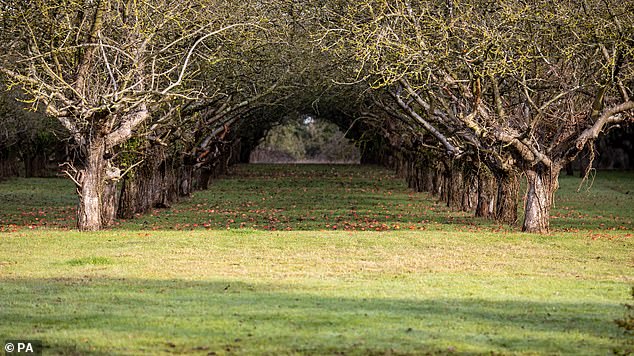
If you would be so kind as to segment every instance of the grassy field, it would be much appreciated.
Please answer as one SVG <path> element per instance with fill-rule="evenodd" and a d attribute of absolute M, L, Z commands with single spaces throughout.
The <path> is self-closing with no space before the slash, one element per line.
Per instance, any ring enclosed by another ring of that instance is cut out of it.
<path fill-rule="evenodd" d="M 63 180 L 19 180 L 0 183 L 0 268 L 0 340 L 21 338 L 44 339 L 47 354 L 338 354 L 411 355 L 426 354 L 607 354 L 623 343 L 623 334 L 612 320 L 623 316 L 630 286 L 634 284 L 634 173 L 599 173 L 591 190 L 576 192 L 580 179 L 563 176 L 552 223 L 555 231 L 549 236 L 525 235 L 515 228 L 483 222 L 464 213 L 450 212 L 425 194 L 412 193 L 387 171 L 374 167 L 342 166 L 253 166 L 236 166 L 232 178 L 215 181 L 207 192 L 198 192 L 184 203 L 121 223 L 110 231 L 83 234 L 73 231 L 73 187 Z"/>

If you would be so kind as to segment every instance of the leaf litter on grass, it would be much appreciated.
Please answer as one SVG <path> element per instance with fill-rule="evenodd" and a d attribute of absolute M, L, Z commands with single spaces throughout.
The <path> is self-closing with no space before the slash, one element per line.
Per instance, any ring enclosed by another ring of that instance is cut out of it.
<path fill-rule="evenodd" d="M 205 229 L 209 230 L 248 229 L 272 231 L 326 230 L 341 231 L 445 230 L 477 233 L 488 231 L 503 235 L 517 231 L 517 227 L 503 226 L 473 217 L 472 213 L 452 211 L 427 193 L 415 193 L 408 189 L 402 180 L 389 171 L 377 166 L 336 165 L 238 165 L 231 168 L 230 174 L 213 181 L 208 190 L 194 193 L 169 209 L 154 209 L 133 219 L 116 221 L 114 229 L 155 230 L 184 230 Z M 624 207 L 634 205 L 634 194 L 625 194 L 634 190 L 634 174 L 601 171 L 590 190 L 576 191 L 578 179 L 563 176 L 551 220 L 553 231 L 576 233 L 587 230 L 589 238 L 598 239 L 631 238 L 634 230 L 634 210 Z M 76 220 L 75 194 L 71 182 L 65 179 L 15 179 L 0 183 L 0 202 L 4 208 L 0 212 L 0 232 L 39 229 L 74 229 Z"/>
<path fill-rule="evenodd" d="M 194 193 L 190 199 L 170 210 L 154 210 L 150 215 L 140 216 L 121 225 L 127 228 L 171 229 L 184 230 L 200 228 L 213 229 L 237 229 L 244 228 L 273 231 L 306 230 L 381 231 L 405 229 L 413 230 L 426 229 L 429 224 L 439 224 L 445 221 L 444 215 L 449 213 L 448 209 L 427 196 L 409 191 L 402 181 L 386 170 L 378 167 L 348 166 L 338 166 L 334 169 L 327 166 L 294 166 L 249 165 L 234 167 L 230 176 L 214 181 L 209 190 Z M 467 218 L 466 214 L 452 213 Z"/>

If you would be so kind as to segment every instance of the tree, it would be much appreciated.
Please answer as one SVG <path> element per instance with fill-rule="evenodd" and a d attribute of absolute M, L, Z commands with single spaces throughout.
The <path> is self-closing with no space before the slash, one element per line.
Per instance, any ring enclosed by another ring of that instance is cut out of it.
<path fill-rule="evenodd" d="M 22 103 L 18 100 L 23 100 L 22 96 L 17 89 L 0 93 L 0 177 L 24 175 L 26 177 L 41 176 L 49 174 L 46 168 L 46 164 L 50 157 L 61 159 L 60 151 L 63 152 L 63 128 L 56 120 L 44 117 L 42 113 L 30 107 L 29 103 Z"/>
<path fill-rule="evenodd" d="M 523 230 L 542 233 L 549 230 L 549 214 L 557 184 L 557 178 L 562 166 L 609 127 L 631 119 L 634 104 L 631 100 L 634 60 L 632 34 L 632 4 L 628 2 L 585 1 L 578 4 L 541 1 L 532 3 L 510 0 L 493 3 L 448 1 L 366 1 L 345 10 L 327 32 L 339 34 L 328 46 L 356 59 L 360 76 L 373 88 L 389 92 L 401 114 L 418 124 L 433 136 L 449 158 L 454 159 L 469 156 L 487 165 L 493 173 L 503 177 L 523 172 L 528 182 Z"/>
<path fill-rule="evenodd" d="M 10 79 L 12 85 L 19 85 L 32 100 L 45 106 L 48 114 L 58 119 L 68 131 L 78 148 L 79 158 L 77 162 L 68 162 L 68 174 L 76 183 L 79 196 L 78 227 L 82 230 L 97 230 L 114 217 L 116 183 L 121 177 L 122 170 L 113 163 L 117 147 L 133 137 L 142 124 L 151 119 L 155 108 L 175 99 L 199 97 L 202 84 L 193 80 L 201 62 L 214 63 L 213 50 L 219 44 L 212 42 L 220 36 L 249 26 L 231 15 L 231 5 L 202 0 L 187 2 L 164 0 L 149 2 L 118 0 L 66 0 L 25 2 L 2 0 L 2 53 L 0 71 Z"/>

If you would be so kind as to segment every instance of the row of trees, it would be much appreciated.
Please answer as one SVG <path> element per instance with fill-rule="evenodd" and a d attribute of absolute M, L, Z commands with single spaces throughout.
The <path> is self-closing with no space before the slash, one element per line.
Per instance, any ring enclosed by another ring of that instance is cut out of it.
<path fill-rule="evenodd" d="M 22 99 L 17 90 L 0 92 L 0 178 L 10 176 L 41 177 L 49 174 L 49 165 L 54 165 L 65 156 L 65 143 L 62 139 L 67 136 L 58 121 L 52 118 L 45 118 L 36 112 L 24 109 L 24 104 L 20 103 Z"/>
<path fill-rule="evenodd" d="M 77 184 L 79 200 L 78 223 L 81 230 L 95 230 L 111 223 L 117 213 L 126 216 L 169 201 L 197 187 L 204 187 L 217 169 L 233 159 L 245 158 L 278 119 L 305 114 L 331 119 L 363 147 L 362 161 L 389 163 L 403 173 L 414 187 L 435 191 L 451 204 L 509 223 L 517 220 L 518 177 L 526 177 L 528 183 L 523 230 L 546 233 L 559 170 L 607 129 L 632 120 L 634 83 L 634 8 L 630 1 L 588 0 L 559 2 L 510 0 L 491 2 L 447 0 L 394 1 L 366 0 L 349 4 L 335 0 L 283 0 L 250 2 L 199 0 L 194 1 L 66 0 L 24 2 L 1 0 L 0 72 L 10 86 L 20 87 L 35 107 L 43 107 L 66 128 L 75 146 L 76 158 L 67 163 L 66 173 Z"/>
<path fill-rule="evenodd" d="M 329 47 L 342 56 L 355 58 L 359 67 L 358 76 L 379 92 L 377 102 L 390 115 L 419 133 L 420 142 L 427 141 L 455 164 L 461 165 L 477 163 L 485 166 L 503 184 L 514 185 L 518 174 L 525 176 L 528 184 L 523 231 L 547 232 L 550 212 L 560 170 L 601 133 L 613 125 L 631 121 L 634 104 L 632 100 L 634 73 L 634 5 L 630 2 L 590 1 L 564 2 L 508 0 L 499 2 L 449 1 L 367 1 L 346 9 L 337 27 L 331 29 Z"/>
<path fill-rule="evenodd" d="M 261 26 L 266 17 L 258 14 L 258 5 L 238 2 L 194 1 L 184 4 L 180 1 L 74 0 L 29 2 L 2 1 L 2 31 L 3 55 L 0 70 L 11 86 L 18 85 L 36 106 L 42 106 L 67 129 L 75 145 L 77 157 L 67 163 L 66 173 L 76 184 L 79 197 L 78 226 L 83 230 L 96 230 L 112 222 L 116 213 L 117 186 L 127 169 L 142 162 L 149 168 L 167 163 L 157 151 L 168 151 L 169 162 L 182 155 L 196 158 L 200 151 L 210 151 L 214 137 L 227 130 L 217 128 L 229 125 L 230 116 L 249 104 L 258 95 L 262 81 L 255 82 L 244 75 L 262 68 L 262 63 L 245 62 L 249 57 L 242 54 L 259 52 L 269 33 Z M 137 195 L 152 196 L 151 192 L 141 191 Z M 152 190 L 162 190 L 160 186 L 153 185 Z"/>

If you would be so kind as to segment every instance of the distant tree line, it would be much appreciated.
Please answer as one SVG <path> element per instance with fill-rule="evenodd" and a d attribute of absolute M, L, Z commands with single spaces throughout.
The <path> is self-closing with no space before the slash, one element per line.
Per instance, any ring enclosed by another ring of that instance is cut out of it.
<path fill-rule="evenodd" d="M 518 222 L 520 178 L 525 180 L 523 231 L 542 233 L 549 231 L 549 215 L 561 170 L 583 155 L 585 171 L 597 160 L 596 141 L 608 130 L 616 137 L 632 121 L 634 110 L 634 5 L 631 1 L 589 0 L 563 2 L 508 0 L 493 2 L 445 0 L 366 0 L 350 3 L 338 0 L 196 1 L 63 0 L 26 2 L 0 0 L 0 71 L 8 87 L 19 89 L 26 102 L 44 111 L 64 128 L 72 153 L 65 162 L 65 174 L 76 183 L 79 199 L 78 228 L 91 231 L 110 225 L 117 216 L 126 217 L 154 206 L 165 206 L 194 189 L 206 188 L 209 180 L 233 162 L 246 161 L 255 147 L 284 117 L 308 115 L 330 119 L 362 148 L 361 161 L 385 164 L 399 171 L 414 189 L 430 191 L 452 207 L 511 224 Z"/>
<path fill-rule="evenodd" d="M 68 136 L 58 121 L 32 109 L 28 103 L 20 102 L 21 98 L 18 91 L 7 91 L 0 94 L 0 178 L 17 176 L 30 177 L 43 177 L 55 175 L 59 163 L 63 162 L 66 158 L 67 142 L 63 139 Z"/>

